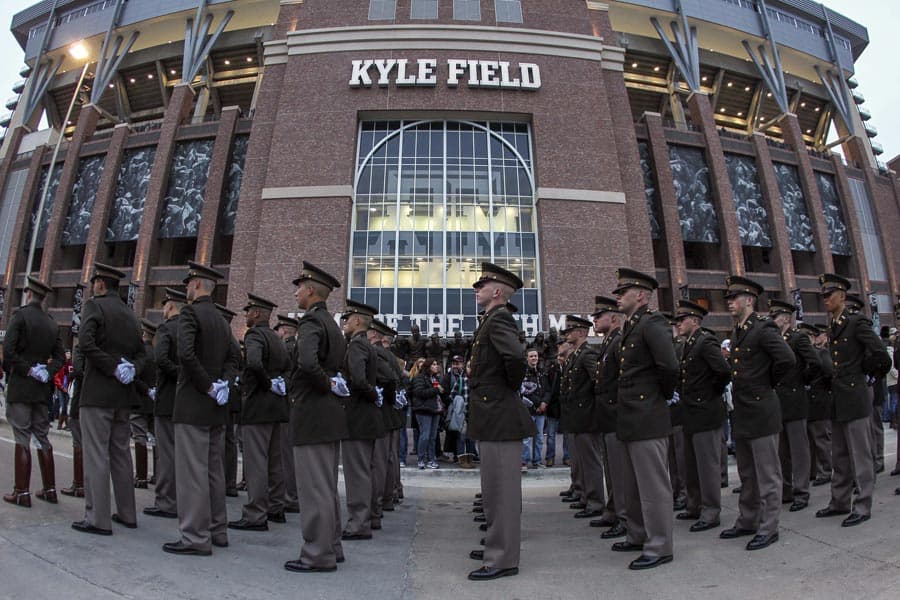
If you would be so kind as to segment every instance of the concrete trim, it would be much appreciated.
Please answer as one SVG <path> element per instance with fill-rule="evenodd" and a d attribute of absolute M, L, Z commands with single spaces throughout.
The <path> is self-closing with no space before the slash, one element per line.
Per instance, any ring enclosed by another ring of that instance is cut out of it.
<path fill-rule="evenodd" d="M 602 2 L 594 0 L 586 0 L 586 3 L 588 10 L 604 11 L 607 12 L 609 11 L 609 4 L 606 2 Z"/>
<path fill-rule="evenodd" d="M 286 40 L 275 40 L 277 41 L 264 42 L 263 59 L 263 65 L 286 64 L 287 62 L 288 48 Z"/>
<path fill-rule="evenodd" d="M 333 185 L 331 186 L 308 186 L 286 187 L 277 187 L 263 188 L 261 196 L 262 200 L 279 199 L 314 198 L 337 197 L 352 197 L 354 188 L 350 185 Z"/>
<path fill-rule="evenodd" d="M 300 55 L 343 52 L 361 52 L 401 50 L 417 50 L 482 51 L 557 56 L 602 62 L 604 46 L 602 39 L 594 36 L 529 29 L 464 25 L 384 25 L 375 26 L 301 30 L 288 33 L 285 41 L 266 43 L 267 64 L 269 64 L 269 49 L 279 44 L 287 45 L 287 55 Z"/>
<path fill-rule="evenodd" d="M 537 193 L 539 200 L 547 199 L 550 200 L 562 200 L 605 203 L 622 204 L 626 204 L 626 197 L 623 192 L 599 190 L 572 189 L 539 187 Z"/>
<path fill-rule="evenodd" d="M 605 45 L 601 53 L 602 62 L 601 63 L 601 68 L 605 70 L 610 70 L 624 72 L 625 48 Z"/>

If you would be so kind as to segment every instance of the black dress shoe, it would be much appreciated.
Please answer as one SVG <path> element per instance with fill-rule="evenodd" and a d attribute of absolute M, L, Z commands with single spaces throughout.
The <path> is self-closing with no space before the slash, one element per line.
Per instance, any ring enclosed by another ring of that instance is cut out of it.
<path fill-rule="evenodd" d="M 267 513 L 267 520 L 276 523 L 286 523 L 286 518 L 284 512 L 280 512 L 276 513 Z"/>
<path fill-rule="evenodd" d="M 574 514 L 574 517 L 578 519 L 590 518 L 600 516 L 603 514 L 603 511 L 598 509 L 592 510 L 585 509 L 579 511 Z"/>
<path fill-rule="evenodd" d="M 393 512 L 396 510 L 394 505 L 392 504 L 387 504 L 382 507 L 382 511 Z M 287 510 L 284 512 L 288 512 Z"/>
<path fill-rule="evenodd" d="M 236 487 L 234 488 L 228 488 L 225 493 L 226 497 L 238 497 L 239 495 L 237 488 Z"/>
<path fill-rule="evenodd" d="M 689 529 L 690 532 L 700 532 L 708 530 L 720 526 L 720 520 L 713 521 L 709 521 L 699 520 L 691 525 Z"/>
<path fill-rule="evenodd" d="M 341 536 L 341 539 L 345 541 L 365 540 L 369 540 L 373 537 L 371 533 L 368 534 L 358 533 L 353 534 L 344 532 Z"/>
<path fill-rule="evenodd" d="M 572 509 L 578 510 L 582 510 L 586 509 L 586 504 L 580 501 L 577 501 L 570 504 L 569 503 L 569 508 Z"/>
<path fill-rule="evenodd" d="M 818 477 L 812 481 L 811 485 L 816 487 L 824 485 L 830 483 L 832 479 L 829 475 L 828 477 Z"/>
<path fill-rule="evenodd" d="M 137 522 L 132 523 L 124 521 L 117 513 L 113 513 L 111 517 L 112 521 L 125 527 L 131 529 L 137 529 Z"/>
<path fill-rule="evenodd" d="M 569 503 L 580 502 L 580 498 L 576 496 L 569 495 L 561 498 L 561 502 L 565 503 Z"/>
<path fill-rule="evenodd" d="M 468 580 L 479 581 L 496 579 L 501 577 L 517 575 L 519 571 L 518 567 L 515 567 L 504 569 L 493 568 L 484 566 L 469 573 Z"/>
<path fill-rule="evenodd" d="M 211 542 L 213 546 L 221 548 L 225 548 L 229 546 L 229 544 L 227 540 L 227 538 L 221 539 L 212 538 Z"/>
<path fill-rule="evenodd" d="M 683 499 L 678 499 L 673 501 L 673 511 L 681 511 L 685 510 L 686 506 L 686 501 Z"/>
<path fill-rule="evenodd" d="M 853 526 L 858 525 L 870 519 L 870 515 L 863 515 L 856 513 L 853 513 L 841 522 L 842 527 L 849 527 Z"/>
<path fill-rule="evenodd" d="M 720 484 L 720 488 L 723 489 L 728 488 L 729 484 L 728 480 L 722 480 Z"/>
<path fill-rule="evenodd" d="M 477 500 L 473 501 L 473 507 L 482 506 L 483 506 L 483 500 L 479 499 L 475 499 Z"/>
<path fill-rule="evenodd" d="M 370 519 L 370 529 L 375 530 L 382 530 L 382 526 L 381 521 L 380 519 Z"/>
<path fill-rule="evenodd" d="M 794 501 L 793 497 L 783 496 L 781 503 L 784 504 L 792 504 Z"/>
<path fill-rule="evenodd" d="M 339 556 L 337 557 L 336 558 L 336 563 L 340 564 L 345 562 L 345 557 L 343 556 Z"/>
<path fill-rule="evenodd" d="M 589 525 L 592 527 L 611 527 L 617 524 L 617 520 L 609 520 L 605 518 L 599 519 L 594 519 L 590 521 Z"/>
<path fill-rule="evenodd" d="M 877 474 L 879 474 L 885 471 L 885 469 L 884 465 L 880 465 L 876 467 L 875 472 Z"/>
<path fill-rule="evenodd" d="M 479 540 L 479 544 L 483 546 L 485 545 L 486 539 L 484 538 L 482 538 Z"/>
<path fill-rule="evenodd" d="M 253 523 L 244 518 L 243 519 L 228 522 L 226 526 L 230 529 L 249 531 L 268 531 L 268 524 L 264 521 L 260 523 Z"/>
<path fill-rule="evenodd" d="M 900 475 L 900 467 L 896 467 L 888 474 L 891 476 L 895 476 Z"/>
<path fill-rule="evenodd" d="M 829 506 L 816 512 L 815 516 L 818 518 L 822 518 L 843 515 L 850 514 L 851 510 L 841 510 L 833 508 Z"/>
<path fill-rule="evenodd" d="M 896 488 L 894 492 L 895 495 L 900 495 L 900 488 Z"/>
<path fill-rule="evenodd" d="M 299 514 L 300 510 L 299 505 L 286 505 L 284 509 L 285 514 L 286 513 Z"/>
<path fill-rule="evenodd" d="M 726 529 L 720 532 L 719 537 L 722 539 L 732 539 L 756 534 L 756 530 L 739 528 L 737 527 L 731 527 L 733 528 Z"/>
<path fill-rule="evenodd" d="M 634 544 L 627 541 L 623 541 L 614 543 L 611 548 L 613 551 L 622 552 L 643 551 L 643 544 Z"/>
<path fill-rule="evenodd" d="M 792 503 L 789 509 L 790 512 L 796 512 L 804 509 L 808 507 L 808 502 L 802 501 L 797 500 Z"/>
<path fill-rule="evenodd" d="M 735 494 L 740 494 L 742 490 L 742 488 L 741 486 L 737 486 L 739 487 L 732 488 L 732 493 Z"/>
<path fill-rule="evenodd" d="M 476 493 L 475 496 L 476 499 L 480 499 L 484 496 L 483 495 L 480 491 L 479 493 Z"/>
<path fill-rule="evenodd" d="M 312 573 L 313 572 L 333 572 L 337 570 L 337 566 L 329 567 L 318 567 L 302 563 L 299 559 L 297 560 L 288 561 L 284 564 L 284 568 L 289 571 L 296 572 Z"/>
<path fill-rule="evenodd" d="M 673 561 L 673 556 L 671 555 L 654 557 L 642 555 L 630 563 L 628 568 L 631 570 L 640 570 L 653 568 Z"/>
<path fill-rule="evenodd" d="M 143 508 L 143 514 L 150 516 L 173 519 L 177 518 L 177 514 L 174 512 L 165 511 L 155 506 Z"/>
<path fill-rule="evenodd" d="M 112 535 L 112 530 L 99 528 L 94 526 L 88 522 L 83 520 L 83 521 L 72 522 L 71 527 L 76 530 L 85 533 L 108 536 Z"/>
<path fill-rule="evenodd" d="M 474 522 L 485 523 L 486 521 L 486 516 L 483 514 L 477 514 L 473 519 Z"/>
<path fill-rule="evenodd" d="M 482 561 L 484 557 L 484 551 L 482 550 L 474 550 L 470 552 L 469 557 L 470 559 Z"/>
<path fill-rule="evenodd" d="M 570 489 L 569 489 L 559 492 L 559 496 L 561 497 L 570 496 L 572 495 L 572 490 Z"/>
<path fill-rule="evenodd" d="M 749 551 L 762 549 L 779 540 L 779 534 L 776 532 L 771 534 L 765 535 L 760 534 L 755 536 L 747 543 L 746 548 Z"/>
<path fill-rule="evenodd" d="M 623 523 L 618 523 L 600 535 L 601 539 L 612 539 L 624 536 L 627 534 L 627 530 Z"/>
<path fill-rule="evenodd" d="M 472 512 L 480 514 L 484 512 L 484 510 L 482 506 L 476 506 L 472 508 Z"/>
<path fill-rule="evenodd" d="M 699 519 L 700 515 L 698 514 L 687 512 L 681 512 L 674 517 L 678 520 L 695 520 Z"/>
<path fill-rule="evenodd" d="M 479 531 L 484 532 L 488 531 L 488 527 L 486 523 L 481 523 L 479 526 Z"/>
<path fill-rule="evenodd" d="M 179 542 L 165 543 L 162 547 L 165 552 L 180 555 L 210 556 L 212 554 L 211 550 L 202 550 L 186 545 L 181 541 L 177 541 Z"/>

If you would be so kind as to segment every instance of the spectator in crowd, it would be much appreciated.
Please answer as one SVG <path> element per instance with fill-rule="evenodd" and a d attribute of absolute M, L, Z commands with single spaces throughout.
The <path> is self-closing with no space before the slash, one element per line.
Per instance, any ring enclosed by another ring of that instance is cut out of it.
<path fill-rule="evenodd" d="M 73 376 L 73 371 L 72 354 L 70 350 L 65 350 L 65 362 L 62 367 L 58 370 L 53 379 L 55 387 L 54 399 L 56 412 L 58 416 L 57 430 L 69 430 L 68 420 L 69 387 L 72 382 Z"/>
<path fill-rule="evenodd" d="M 441 398 L 444 391 L 438 378 L 441 368 L 440 363 L 432 359 L 426 359 L 421 369 L 412 380 L 412 409 L 419 426 L 419 436 L 417 448 L 417 460 L 419 469 L 429 468 L 437 470 L 438 466 L 434 453 L 435 438 L 443 405 Z"/>
<path fill-rule="evenodd" d="M 536 427 L 536 432 L 534 437 L 523 439 L 522 468 L 537 468 L 545 466 L 542 460 L 543 450 L 543 433 L 548 403 L 547 398 L 549 387 L 546 377 L 539 367 L 539 354 L 536 348 L 532 348 L 526 353 L 527 365 L 524 379 L 521 388 L 522 399 L 528 407 L 529 413 Z"/>
<path fill-rule="evenodd" d="M 455 450 L 457 461 L 462 468 L 474 468 L 474 460 L 476 452 L 474 441 L 466 437 L 466 418 L 468 403 L 468 380 L 463 357 L 459 355 L 454 355 L 451 360 L 451 367 L 445 376 L 441 384 L 446 391 L 446 404 L 448 411 L 446 422 L 447 435 L 455 434 Z"/>
<path fill-rule="evenodd" d="M 559 396 L 562 365 L 569 351 L 570 347 L 567 341 L 562 340 L 558 342 L 558 348 L 553 348 L 553 359 L 546 362 L 547 394 L 547 402 L 545 423 L 547 433 L 545 463 L 548 468 L 554 466 L 556 450 L 556 438 L 559 426 L 560 414 L 560 407 Z M 563 464 L 569 464 L 568 446 L 564 442 L 563 453 Z"/>
<path fill-rule="evenodd" d="M 406 384 L 408 404 L 403 417 L 406 418 L 412 410 L 413 388 L 413 382 L 415 377 L 422 371 L 426 358 L 418 358 L 413 363 L 404 382 Z M 412 421 L 413 436 L 412 453 L 417 454 L 418 452 L 419 428 L 417 419 L 413 415 Z M 408 454 L 408 440 L 406 435 L 401 435 L 401 467 L 405 467 Z"/>

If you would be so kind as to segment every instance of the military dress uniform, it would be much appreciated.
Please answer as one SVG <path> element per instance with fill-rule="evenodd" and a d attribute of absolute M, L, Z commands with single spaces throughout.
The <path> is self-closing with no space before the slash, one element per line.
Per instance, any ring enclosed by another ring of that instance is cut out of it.
<path fill-rule="evenodd" d="M 807 425 L 811 461 L 810 476 L 813 486 L 823 485 L 831 481 L 832 473 L 831 450 L 831 415 L 833 403 L 831 385 L 834 370 L 828 347 L 821 348 L 813 346 L 819 369 L 817 375 L 810 381 L 808 394 L 809 406 Z M 812 336 L 817 336 L 821 333 L 818 327 L 802 322 L 797 328 Z"/>
<path fill-rule="evenodd" d="M 739 515 L 734 526 L 720 533 L 720 537 L 727 539 L 756 534 L 747 545 L 748 550 L 762 548 L 777 540 L 782 496 L 782 477 L 778 448 L 778 436 L 782 428 L 780 404 L 775 388 L 795 363 L 794 356 L 775 324 L 769 317 L 752 313 L 744 323 L 736 325 L 731 335 L 732 396 L 734 405 L 733 434 L 735 441 L 735 452 L 741 485 L 739 501 Z M 726 299 L 743 294 L 758 298 L 764 287 L 753 281 L 739 276 L 726 277 Z"/>
<path fill-rule="evenodd" d="M 209 295 L 201 295 L 183 308 L 179 317 L 177 346 L 179 365 L 178 378 L 173 413 L 176 462 L 175 466 L 178 524 L 181 537 L 178 541 L 164 544 L 164 551 L 177 554 L 210 555 L 212 545 L 223 546 L 227 544 L 227 516 L 225 500 L 224 442 L 228 408 L 209 395 L 216 381 L 228 381 L 234 377 L 237 366 L 230 357 L 231 330 Z M 224 277 L 217 270 L 189 261 L 189 269 L 183 283 L 199 278 L 217 282 Z"/>
<path fill-rule="evenodd" d="M 229 383 L 229 397 L 227 405 L 225 431 L 223 461 L 226 493 L 228 497 L 238 497 L 237 472 L 239 448 L 239 427 L 242 404 L 239 376 L 235 376 Z M 240 374 L 244 369 L 244 360 L 242 350 L 242 342 L 238 342 L 232 333 L 229 342 L 229 363 L 236 365 L 234 372 Z M 215 307 L 224 318 L 230 329 L 234 318 L 237 313 L 217 303 Z"/>
<path fill-rule="evenodd" d="M 69 418 L 68 422 L 71 431 L 73 450 L 73 479 L 70 487 L 60 489 L 59 493 L 72 497 L 84 498 L 83 448 L 80 415 L 80 398 L 84 372 L 84 356 L 80 346 L 76 344 L 73 348 L 72 353 L 73 370 L 72 375 L 73 381 L 69 409 Z"/>
<path fill-rule="evenodd" d="M 395 395 L 402 378 L 402 372 L 394 355 L 378 341 L 372 343 L 377 357 L 376 384 L 382 388 L 383 402 L 380 410 L 384 423 L 385 435 L 377 440 L 373 463 L 372 527 L 378 529 L 384 510 L 390 511 L 394 509 L 394 493 L 399 480 L 398 450 L 399 446 L 399 432 L 402 425 L 400 414 L 394 406 Z M 396 336 L 395 331 L 379 321 L 374 319 L 370 328 L 382 335 Z"/>
<path fill-rule="evenodd" d="M 134 443 L 135 466 L 134 487 L 140 489 L 146 489 L 148 485 L 148 447 L 153 437 L 153 410 L 155 389 L 157 382 L 156 366 L 154 360 L 153 342 L 157 329 L 156 324 L 145 318 L 140 320 L 142 332 L 150 338 L 144 341 L 145 365 L 140 375 L 135 378 L 135 386 L 137 394 L 137 404 L 133 410 L 130 419 L 131 436 Z"/>
<path fill-rule="evenodd" d="M 713 334 L 700 327 L 686 339 L 680 356 L 681 374 L 678 389 L 684 427 L 685 459 L 686 510 L 675 518 L 697 520 L 689 529 L 694 532 L 707 530 L 720 524 L 721 503 L 720 468 L 720 448 L 727 411 L 723 396 L 724 391 L 731 378 L 730 367 L 720 351 L 719 342 Z M 679 300 L 675 318 L 680 319 L 691 317 L 704 318 L 708 312 L 705 308 L 689 300 Z"/>
<path fill-rule="evenodd" d="M 470 353 L 468 437 L 479 441 L 481 485 L 487 532 L 482 556 L 483 566 L 469 574 L 469 579 L 478 580 L 517 573 L 520 556 L 522 499 L 520 463 L 523 439 L 535 435 L 535 424 L 518 396 L 527 365 L 523 344 L 519 342 L 517 324 L 506 305 L 496 305 L 485 313 L 475 333 Z M 482 263 L 482 274 L 472 286 L 476 289 L 488 282 L 500 282 L 517 291 L 524 284 L 515 274 L 490 263 Z"/>
<path fill-rule="evenodd" d="M 290 424 L 289 420 L 281 425 L 281 450 L 285 487 L 284 511 L 290 513 L 299 513 L 299 504 L 293 452 L 293 444 Z M 278 315 L 274 330 L 280 334 L 280 328 L 287 327 L 293 330 L 293 334 L 283 339 L 287 351 L 289 363 L 289 371 L 285 377 L 288 388 L 288 394 L 290 398 L 290 372 L 295 366 L 294 358 L 296 352 L 298 320 L 285 315 Z"/>
<path fill-rule="evenodd" d="M 613 549 L 623 551 L 642 550 L 642 555 L 628 566 L 632 569 L 651 568 L 672 560 L 673 552 L 672 531 L 673 527 L 672 490 L 668 470 L 668 437 L 671 432 L 671 417 L 667 401 L 674 395 L 678 374 L 678 367 L 668 322 L 659 312 L 651 312 L 645 304 L 630 316 L 624 325 L 618 353 L 619 367 L 617 386 L 617 436 L 623 445 L 624 465 L 623 490 L 627 532 L 626 541 L 614 544 Z M 617 270 L 618 286 L 613 293 L 618 296 L 627 292 L 630 287 L 637 287 L 652 292 L 659 286 L 654 278 L 630 269 Z"/>
<path fill-rule="evenodd" d="M 604 490 L 604 472 L 602 458 L 602 435 L 593 416 L 595 403 L 594 383 L 599 357 L 597 349 L 585 342 L 572 351 L 563 370 L 560 386 L 561 428 L 573 437 L 569 453 L 572 460 L 573 489 L 580 492 L 580 499 L 571 507 L 581 507 L 580 511 L 575 514 L 576 518 L 598 517 L 602 515 L 606 502 Z M 567 315 L 566 320 L 567 331 L 577 327 L 587 330 L 592 326 L 590 322 L 574 315 Z"/>
<path fill-rule="evenodd" d="M 146 358 L 138 320 L 131 309 L 122 300 L 118 293 L 118 283 L 126 276 L 122 271 L 95 262 L 91 283 L 100 278 L 106 280 L 111 288 L 106 294 L 94 297 L 84 303 L 79 341 L 85 357 L 85 371 L 80 402 L 80 418 L 84 450 L 85 512 L 83 521 L 73 523 L 72 528 L 83 532 L 110 535 L 111 529 L 109 482 L 111 477 L 117 510 L 111 519 L 128 527 L 136 527 L 136 516 L 132 461 L 130 446 L 130 415 L 138 400 L 135 382 L 124 384 L 115 374 L 122 358 L 133 364 L 135 379 L 142 374 Z"/>
<path fill-rule="evenodd" d="M 156 484 L 154 488 L 155 496 L 154 505 L 143 509 L 144 515 L 168 518 L 177 518 L 175 467 L 175 443 L 174 426 L 172 419 L 179 371 L 177 345 L 179 314 L 175 314 L 157 326 L 157 333 L 154 340 L 154 360 L 156 367 L 157 388 L 154 406 L 154 425 L 157 459 L 155 467 Z M 163 306 L 170 302 L 181 304 L 187 302 L 184 292 L 166 287 Z"/>
<path fill-rule="evenodd" d="M 42 477 L 43 489 L 36 497 L 53 503 L 57 501 L 55 486 L 55 470 L 51 445 L 48 436 L 50 424 L 48 410 L 53 388 L 52 378 L 65 361 L 65 352 L 60 339 L 58 326 L 42 307 L 42 299 L 53 290 L 35 278 L 28 276 L 25 289 L 32 293 L 32 300 L 12 314 L 3 343 L 3 365 L 7 376 L 6 413 L 15 437 L 14 464 L 15 479 L 13 493 L 4 496 L 5 501 L 22 506 L 31 506 L 30 490 L 31 458 L 30 444 L 33 436 L 39 447 L 37 453 Z M 42 382 L 29 374 L 36 364 L 45 365 L 48 376 L 47 382 Z"/>
<path fill-rule="evenodd" d="M 338 484 L 340 441 L 348 437 L 347 421 L 341 399 L 332 392 L 330 379 L 342 368 L 346 351 L 346 341 L 323 300 L 310 306 L 299 320 L 297 343 L 289 389 L 291 397 L 291 425 L 296 478 L 298 487 L 303 542 L 299 558 L 285 564 L 285 569 L 302 572 L 335 570 L 337 562 L 343 562 Z M 341 286 L 337 279 L 314 265 L 305 261 L 300 276 L 293 281 L 294 285 L 311 280 L 332 290 Z"/>
<path fill-rule="evenodd" d="M 829 331 L 829 343 L 834 371 L 833 379 L 832 448 L 833 474 L 831 489 L 831 499 L 827 507 L 816 513 L 820 517 L 851 513 L 842 523 L 845 527 L 856 525 L 870 518 L 874 480 L 874 467 L 871 450 L 870 417 L 872 406 L 872 389 L 867 383 L 867 377 L 883 377 L 890 369 L 890 357 L 874 330 L 871 321 L 861 314 L 853 313 L 845 309 L 840 316 L 833 319 Z M 823 295 L 850 288 L 850 282 L 837 275 L 825 274 L 820 277 Z M 859 488 L 859 494 L 853 500 L 852 491 L 854 480 Z"/>

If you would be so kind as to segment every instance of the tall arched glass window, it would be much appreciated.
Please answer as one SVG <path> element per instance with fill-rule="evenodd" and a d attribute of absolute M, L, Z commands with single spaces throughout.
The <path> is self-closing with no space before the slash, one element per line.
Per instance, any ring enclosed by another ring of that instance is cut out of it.
<path fill-rule="evenodd" d="M 526 284 L 512 299 L 527 330 L 540 324 L 534 182 L 530 128 L 522 123 L 450 121 L 369 121 L 360 123 L 359 131 L 350 272 L 351 298 L 378 307 L 388 323 L 404 334 L 415 322 L 425 335 L 434 332 L 447 336 L 458 330 L 469 334 L 477 327 L 477 311 L 471 284 L 478 276 L 481 261 L 491 261 L 518 274 Z"/>

